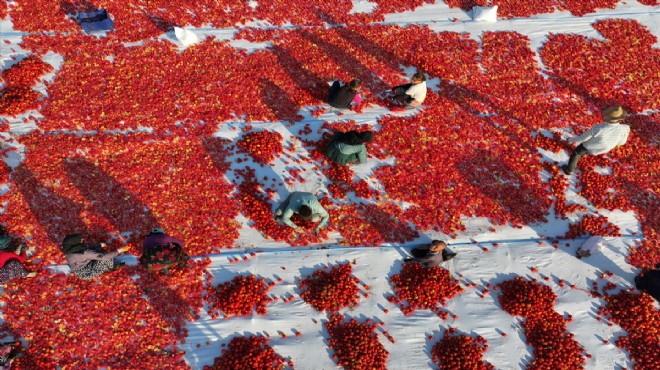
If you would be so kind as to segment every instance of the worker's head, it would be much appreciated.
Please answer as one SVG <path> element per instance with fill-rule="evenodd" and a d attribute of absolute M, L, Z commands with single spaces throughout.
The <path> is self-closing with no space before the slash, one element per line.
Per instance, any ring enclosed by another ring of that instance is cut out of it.
<path fill-rule="evenodd" d="M 372 141 L 374 137 L 374 136 L 373 132 L 369 131 L 363 131 L 365 132 L 361 132 L 358 134 L 362 143 L 367 143 Z"/>
<path fill-rule="evenodd" d="M 604 109 L 600 112 L 604 121 L 614 123 L 620 122 L 627 117 L 627 112 L 621 106 L 617 105 L 615 106 L 611 106 Z"/>
<path fill-rule="evenodd" d="M 348 85 L 348 87 L 352 90 L 357 91 L 361 88 L 362 84 L 362 81 L 359 79 L 355 79 L 351 81 L 350 81 Z"/>
<path fill-rule="evenodd" d="M 423 82 L 426 81 L 426 78 L 423 73 L 419 72 L 418 72 L 413 75 L 411 80 L 412 84 L 418 84 Z"/>
<path fill-rule="evenodd" d="M 433 240 L 431 243 L 430 251 L 431 250 L 434 252 L 438 253 L 445 249 L 447 245 L 444 241 L 437 240 Z"/>
<path fill-rule="evenodd" d="M 297 213 L 301 216 L 304 217 L 309 217 L 312 215 L 312 211 L 310 207 L 306 205 L 302 205 L 298 211 Z"/>
<path fill-rule="evenodd" d="M 88 248 L 83 244 L 84 240 L 83 235 L 79 233 L 75 234 L 71 234 L 66 236 L 63 241 L 61 250 L 66 254 L 75 253 L 81 253 Z"/>

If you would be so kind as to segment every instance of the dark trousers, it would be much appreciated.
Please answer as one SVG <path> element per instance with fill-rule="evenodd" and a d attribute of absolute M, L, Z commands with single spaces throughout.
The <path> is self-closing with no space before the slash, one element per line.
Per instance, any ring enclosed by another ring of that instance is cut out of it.
<path fill-rule="evenodd" d="M 587 149 L 581 144 L 575 148 L 569 159 L 568 166 L 568 168 L 569 172 L 573 172 L 575 169 L 580 158 L 585 155 L 589 153 Z"/>
<path fill-rule="evenodd" d="M 332 102 L 335 98 L 340 88 L 340 84 L 339 81 L 334 81 L 329 90 L 328 97 L 328 102 Z"/>
<path fill-rule="evenodd" d="M 400 85 L 393 87 L 392 90 L 395 95 L 392 99 L 394 101 L 400 104 L 406 104 L 410 103 L 414 99 L 408 95 L 404 93 L 412 86 L 412 83 L 407 83 L 409 84 Z"/>

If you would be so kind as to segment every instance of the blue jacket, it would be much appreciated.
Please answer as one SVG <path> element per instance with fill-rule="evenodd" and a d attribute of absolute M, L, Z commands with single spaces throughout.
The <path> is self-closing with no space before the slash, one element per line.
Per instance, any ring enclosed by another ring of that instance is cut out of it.
<path fill-rule="evenodd" d="M 297 227 L 294 223 L 290 221 L 291 216 L 300 209 L 302 205 L 307 205 L 311 210 L 313 215 L 318 215 L 322 218 L 317 228 L 322 228 L 326 226 L 329 220 L 329 214 L 322 206 L 314 194 L 306 192 L 293 192 L 290 196 L 288 204 L 282 215 L 282 221 L 287 225 L 293 228 Z"/>

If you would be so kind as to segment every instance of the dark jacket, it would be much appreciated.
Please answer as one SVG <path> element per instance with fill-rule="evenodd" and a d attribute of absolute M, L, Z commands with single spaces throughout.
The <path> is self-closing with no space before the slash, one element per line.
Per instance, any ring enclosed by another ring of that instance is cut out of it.
<path fill-rule="evenodd" d="M 637 276 L 635 279 L 636 288 L 647 293 L 660 302 L 660 270 L 651 270 L 643 274 L 643 276 Z"/>
<path fill-rule="evenodd" d="M 347 85 L 343 85 L 337 90 L 335 94 L 330 94 L 329 101 L 328 103 L 332 106 L 336 108 L 349 108 L 351 104 L 357 93 L 357 91 L 350 89 Z"/>
<path fill-rule="evenodd" d="M 173 244 L 177 244 L 182 247 L 184 246 L 183 242 L 175 238 L 163 233 L 154 233 L 147 235 L 143 242 L 143 254 L 147 250 L 154 247 L 159 246 L 166 246 L 171 243 Z"/>
<path fill-rule="evenodd" d="M 81 234 L 70 234 L 65 237 L 62 244 L 62 251 L 66 254 L 81 253 L 88 249 L 87 245 L 82 243 L 83 239 Z"/>
<path fill-rule="evenodd" d="M 367 162 L 367 147 L 363 144 L 352 145 L 333 140 L 328 146 L 325 151 L 325 155 L 334 162 L 341 165 L 345 165 L 356 162 L 363 163 Z"/>
<path fill-rule="evenodd" d="M 426 267 L 439 266 L 444 260 L 443 255 L 445 251 L 443 249 L 443 253 L 437 253 L 430 250 L 431 246 L 429 245 L 426 245 L 418 247 L 412 248 L 411 253 L 413 255 L 412 262 L 417 262 L 421 264 Z"/>

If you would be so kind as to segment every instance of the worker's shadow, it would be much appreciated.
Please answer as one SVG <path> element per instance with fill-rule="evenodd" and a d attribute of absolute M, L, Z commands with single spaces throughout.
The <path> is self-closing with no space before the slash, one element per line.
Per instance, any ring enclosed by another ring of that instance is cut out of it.
<path fill-rule="evenodd" d="M 74 233 L 81 233 L 90 237 L 106 234 L 100 227 L 94 227 L 90 229 L 80 216 L 84 213 L 85 207 L 72 199 L 61 195 L 50 188 L 45 186 L 25 164 L 22 164 L 12 172 L 12 180 L 23 197 L 32 214 L 53 244 L 59 246 L 66 235 Z"/>
<path fill-rule="evenodd" d="M 302 120 L 304 117 L 298 114 L 300 106 L 290 98 L 288 94 L 279 86 L 265 77 L 260 79 L 261 86 L 262 100 L 268 107 L 273 114 L 276 120 L 285 121 L 292 123 Z"/>
<path fill-rule="evenodd" d="M 89 202 L 95 213 L 103 215 L 119 232 L 130 232 L 131 236 L 128 241 L 137 244 L 141 243 L 143 237 L 150 229 L 161 226 L 149 208 L 137 197 L 125 188 L 111 176 L 100 167 L 84 159 L 76 158 L 66 162 L 64 166 L 71 181 Z"/>

